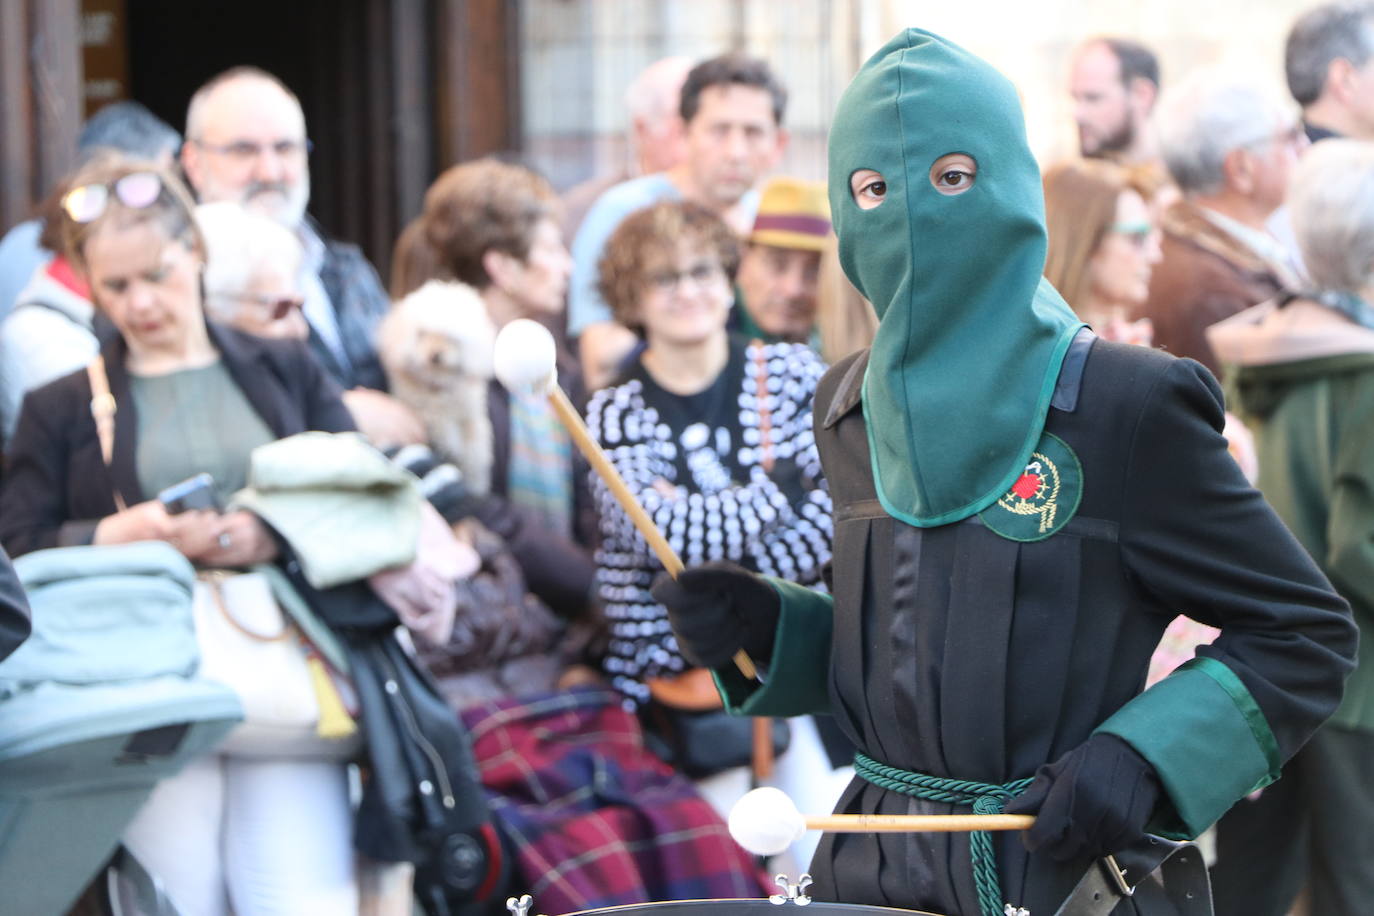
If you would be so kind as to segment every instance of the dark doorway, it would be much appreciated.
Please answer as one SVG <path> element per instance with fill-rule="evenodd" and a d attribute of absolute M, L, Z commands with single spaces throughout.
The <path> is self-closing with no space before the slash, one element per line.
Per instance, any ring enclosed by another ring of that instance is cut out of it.
<path fill-rule="evenodd" d="M 183 0 L 126 0 L 131 96 L 181 130 L 188 101 L 195 89 L 212 76 L 235 65 L 252 64 L 280 77 L 300 98 L 314 149 L 310 161 L 312 191 L 309 209 L 328 235 L 360 244 L 385 278 L 392 244 L 402 224 L 418 210 L 423 189 L 435 173 L 438 160 L 434 99 L 436 1 L 432 0 L 236 0 L 232 3 L 187 3 Z"/>

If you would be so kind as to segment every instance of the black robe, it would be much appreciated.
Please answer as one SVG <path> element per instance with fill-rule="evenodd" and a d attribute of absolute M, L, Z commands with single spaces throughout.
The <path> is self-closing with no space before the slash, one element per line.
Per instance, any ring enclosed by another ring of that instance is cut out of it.
<path fill-rule="evenodd" d="M 1216 381 L 1198 364 L 1141 348 L 1105 343 L 1085 335 L 1070 352 L 1045 427 L 1075 452 L 1083 469 L 1082 500 L 1066 526 L 1044 540 L 1022 542 L 1002 537 L 976 517 L 924 530 L 890 518 L 877 502 L 860 399 L 866 351 L 837 364 L 822 381 L 816 397 L 816 436 L 835 507 L 833 634 L 786 622 L 796 595 L 783 587 L 784 610 L 769 681 L 761 689 L 722 669 L 718 677 L 731 709 L 759 714 L 796 712 L 809 664 L 825 664 L 821 639 L 829 639 L 828 706 L 859 750 L 884 763 L 930 775 L 1000 784 L 1026 777 L 1078 745 L 1142 690 L 1152 652 L 1169 620 L 1180 613 L 1223 630 L 1215 645 L 1200 650 L 1234 672 L 1272 731 L 1270 776 L 1335 708 L 1353 658 L 1356 639 L 1348 608 L 1234 463 L 1222 438 L 1223 411 Z M 897 906 L 972 916 L 978 913 L 967 834 L 829 834 L 812 864 L 816 898 Z M 1091 862 L 1060 863 L 1025 851 L 1018 833 L 993 834 L 1005 899 L 1038 915 L 1053 913 Z M 836 810 L 851 813 L 967 813 L 968 808 L 924 801 L 879 788 L 856 776 Z M 1160 820 L 1177 824 L 1190 795 L 1236 782 L 1211 760 L 1202 772 L 1170 769 Z M 1233 740 L 1240 714 L 1217 703 L 1217 740 Z M 1227 805 L 1249 789 L 1227 793 Z"/>

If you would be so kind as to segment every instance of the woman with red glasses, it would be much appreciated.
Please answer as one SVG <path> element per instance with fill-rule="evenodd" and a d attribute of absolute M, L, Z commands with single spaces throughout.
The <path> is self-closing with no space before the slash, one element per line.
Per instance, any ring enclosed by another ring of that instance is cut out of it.
<path fill-rule="evenodd" d="M 337 388 L 299 340 L 266 340 L 206 321 L 204 287 L 207 249 L 188 193 L 176 178 L 151 163 L 109 157 L 77 172 L 63 201 L 62 234 L 66 258 L 88 286 L 97 314 L 113 326 L 100 351 L 104 369 L 80 369 L 27 394 L 9 450 L 0 493 L 0 541 L 12 556 L 57 546 L 163 540 L 200 567 L 240 569 L 278 559 L 278 545 L 261 521 L 248 511 L 193 510 L 171 515 L 154 494 L 203 472 L 212 475 L 221 503 L 246 483 L 249 454 L 256 447 L 305 430 L 345 431 L 355 426 Z M 233 758 L 215 753 L 198 759 L 158 787 L 125 833 L 124 843 L 161 882 L 180 912 L 222 916 L 231 904 L 238 915 L 354 912 L 357 904 L 346 766 L 342 761 Z M 112 448 L 107 466 L 98 432 L 91 378 L 104 376 L 114 401 Z"/>

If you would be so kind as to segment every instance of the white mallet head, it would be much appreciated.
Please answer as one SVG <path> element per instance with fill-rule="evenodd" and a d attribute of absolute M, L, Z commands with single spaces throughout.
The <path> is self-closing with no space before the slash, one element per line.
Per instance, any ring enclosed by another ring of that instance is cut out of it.
<path fill-rule="evenodd" d="M 511 391 L 534 391 L 541 394 L 546 393 L 555 383 L 556 351 L 553 337 L 543 325 L 531 319 L 517 319 L 508 323 L 497 335 L 494 350 L 494 372 L 504 387 Z"/>
<path fill-rule="evenodd" d="M 748 792 L 733 806 L 728 819 L 729 831 L 738 844 L 751 853 L 762 856 L 771 856 L 782 852 L 806 833 L 805 819 L 788 795 L 775 787 L 762 787 Z"/>

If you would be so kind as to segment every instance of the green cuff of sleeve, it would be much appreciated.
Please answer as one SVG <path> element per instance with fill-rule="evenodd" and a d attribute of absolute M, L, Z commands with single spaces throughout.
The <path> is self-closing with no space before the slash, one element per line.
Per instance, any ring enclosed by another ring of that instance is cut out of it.
<path fill-rule="evenodd" d="M 794 583 L 765 576 L 781 599 L 780 617 L 769 669 L 763 682 L 748 680 L 731 664 L 713 669 L 713 675 L 727 710 L 732 714 L 782 717 L 829 713 L 828 675 L 833 627 L 833 598 Z"/>
<path fill-rule="evenodd" d="M 1203 832 L 1241 797 L 1276 780 L 1283 762 L 1274 736 L 1258 705 L 1238 677 L 1224 664 L 1212 658 L 1195 658 L 1118 710 L 1095 731 L 1117 736 L 1128 743 L 1155 768 L 1174 809 L 1157 811 L 1150 831 L 1172 838 L 1192 838 Z"/>

